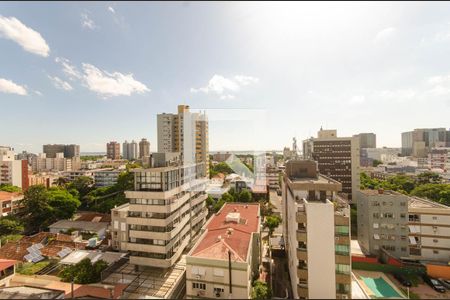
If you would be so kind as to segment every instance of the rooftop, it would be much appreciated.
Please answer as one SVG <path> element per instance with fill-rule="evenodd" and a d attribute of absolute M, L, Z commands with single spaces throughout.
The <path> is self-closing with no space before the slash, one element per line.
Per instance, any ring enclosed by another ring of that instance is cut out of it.
<path fill-rule="evenodd" d="M 224 260 L 228 260 L 228 250 L 232 253 L 231 258 L 233 261 L 246 262 L 251 240 L 252 233 L 259 232 L 260 221 L 259 214 L 259 204 L 231 203 L 226 203 L 219 212 L 210 219 L 206 226 L 206 231 L 192 251 L 191 256 L 195 257 Z"/>
<path fill-rule="evenodd" d="M 108 223 L 100 222 L 85 221 L 81 221 L 75 220 L 76 221 L 68 220 L 61 220 L 54 223 L 49 226 L 50 229 L 54 228 L 61 229 L 71 229 L 73 228 L 78 230 L 93 231 L 99 231 L 106 228 L 108 225 Z"/>
<path fill-rule="evenodd" d="M 9 287 L 5 287 L 0 289 L 0 299 L 55 299 L 64 294 L 64 291 L 45 288 L 40 288 L 28 286 L 13 286 Z"/>
<path fill-rule="evenodd" d="M 408 206 L 410 208 L 433 208 L 450 209 L 450 207 L 433 201 L 422 198 L 416 197 L 412 196 L 414 197 L 409 197 Z"/>
<path fill-rule="evenodd" d="M 99 260 L 103 260 L 109 264 L 111 264 L 117 261 L 122 257 L 126 255 L 125 253 L 109 252 L 105 252 L 89 250 L 77 250 L 72 252 L 60 261 L 61 264 L 72 265 L 77 263 L 86 258 L 90 259 L 92 263 L 94 263 Z"/>
<path fill-rule="evenodd" d="M 360 192 L 368 196 L 383 195 L 402 195 L 401 193 L 390 190 L 376 190 L 366 189 L 364 190 L 360 190 Z"/>
<path fill-rule="evenodd" d="M 111 222 L 111 216 L 110 214 L 106 214 L 93 212 L 81 212 L 77 214 L 79 214 L 79 217 L 76 218 L 75 221 L 81 221 L 109 223 Z"/>
<path fill-rule="evenodd" d="M 2 271 L 14 265 L 16 262 L 15 260 L 1 259 L 0 260 L 0 271 Z"/>
<path fill-rule="evenodd" d="M 0 191 L 0 201 L 6 201 L 11 200 L 15 198 L 23 197 L 23 194 L 15 192 L 12 192 Z"/>

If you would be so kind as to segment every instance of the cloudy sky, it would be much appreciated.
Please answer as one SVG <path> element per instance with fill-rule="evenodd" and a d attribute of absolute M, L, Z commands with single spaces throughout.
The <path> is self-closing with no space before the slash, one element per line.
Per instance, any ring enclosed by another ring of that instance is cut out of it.
<path fill-rule="evenodd" d="M 169 3 L 83 2 L 40 3 L 0 2 L 0 145 L 10 145 L 19 150 L 42 151 L 42 143 L 78 143 L 83 151 L 105 151 L 105 143 L 111 140 L 123 141 L 145 137 L 150 139 L 152 151 L 156 150 L 156 113 L 175 112 L 177 104 L 189 104 L 192 108 L 206 110 L 210 115 L 210 150 L 281 149 L 290 144 L 294 135 L 299 141 L 315 134 L 320 127 L 337 129 L 340 137 L 365 132 L 376 132 L 379 146 L 400 146 L 400 133 L 414 128 L 427 127 L 450 127 L 450 3 L 266 3 L 219 3 L 173 2 Z"/>

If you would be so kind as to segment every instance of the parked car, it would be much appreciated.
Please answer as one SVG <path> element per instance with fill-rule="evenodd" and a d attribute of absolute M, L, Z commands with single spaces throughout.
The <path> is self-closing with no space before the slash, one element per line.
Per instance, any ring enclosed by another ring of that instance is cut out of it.
<path fill-rule="evenodd" d="M 439 280 L 444 287 L 449 290 L 450 290 L 450 280 L 446 279 L 444 279 L 440 278 Z"/>
<path fill-rule="evenodd" d="M 412 285 L 411 281 L 406 278 L 403 274 L 399 273 L 393 273 L 394 278 L 398 280 L 403 286 L 407 287 L 411 287 Z"/>
<path fill-rule="evenodd" d="M 426 283 L 435 290 L 441 293 L 445 293 L 446 289 L 445 288 L 437 279 L 429 277 L 426 275 L 425 274 L 423 278 Z"/>

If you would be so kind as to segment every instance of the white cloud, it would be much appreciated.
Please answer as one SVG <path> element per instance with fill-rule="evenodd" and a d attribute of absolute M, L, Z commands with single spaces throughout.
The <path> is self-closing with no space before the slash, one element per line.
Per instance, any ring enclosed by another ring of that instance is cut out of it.
<path fill-rule="evenodd" d="M 56 88 L 61 89 L 68 91 L 73 90 L 73 87 L 67 82 L 63 80 L 56 76 L 53 77 L 49 75 L 49 79 L 51 80 L 53 84 Z"/>
<path fill-rule="evenodd" d="M 41 34 L 23 24 L 21 21 L 13 17 L 8 18 L 0 15 L 0 36 L 12 40 L 20 45 L 25 51 L 45 57 L 49 56 L 50 49 L 48 45 L 41 35 Z"/>
<path fill-rule="evenodd" d="M 196 93 L 201 92 L 207 94 L 212 93 L 218 95 L 222 99 L 233 99 L 236 97 L 233 94 L 237 93 L 241 88 L 241 87 L 256 83 L 260 80 L 254 77 L 242 75 L 237 75 L 232 78 L 227 78 L 221 75 L 215 74 L 209 81 L 205 87 L 195 88 L 190 89 L 191 93 Z"/>
<path fill-rule="evenodd" d="M 68 59 L 64 58 L 57 57 L 54 61 L 61 64 L 63 68 L 63 72 L 68 76 L 70 80 L 80 79 L 82 76 L 74 65 L 72 65 Z"/>
<path fill-rule="evenodd" d="M 386 28 L 377 33 L 374 39 L 374 42 L 377 43 L 381 43 L 386 41 L 392 38 L 395 34 L 397 30 L 393 27 L 390 27 Z"/>
<path fill-rule="evenodd" d="M 97 27 L 94 21 L 91 19 L 89 17 L 86 13 L 82 13 L 84 14 L 81 14 L 81 23 L 83 28 L 88 28 L 92 30 L 96 28 Z"/>
<path fill-rule="evenodd" d="M 33 92 L 39 96 L 42 96 L 43 95 L 40 91 L 36 90 Z"/>
<path fill-rule="evenodd" d="M 82 63 L 84 72 L 83 79 L 87 87 L 92 91 L 105 98 L 116 96 L 129 96 L 133 93 L 137 93 L 139 94 L 151 91 L 147 86 L 133 78 L 133 74 L 124 74 L 117 72 L 110 73 L 101 70 L 90 64 Z"/>
<path fill-rule="evenodd" d="M 111 13 L 115 14 L 115 11 L 113 7 L 109 6 L 108 9 Z"/>
<path fill-rule="evenodd" d="M 0 92 L 12 94 L 23 95 L 21 96 L 27 95 L 27 91 L 26 88 L 13 82 L 13 81 L 1 78 L 0 79 Z"/>
<path fill-rule="evenodd" d="M 356 95 L 352 97 L 351 97 L 349 101 L 351 105 L 352 104 L 360 104 L 365 102 L 366 100 L 365 96 L 363 95 Z"/>

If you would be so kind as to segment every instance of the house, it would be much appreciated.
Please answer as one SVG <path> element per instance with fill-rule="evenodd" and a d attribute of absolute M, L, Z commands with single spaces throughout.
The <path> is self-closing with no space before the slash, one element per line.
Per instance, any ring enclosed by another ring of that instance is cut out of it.
<path fill-rule="evenodd" d="M 0 287 L 10 286 L 9 285 L 10 281 L 13 276 L 14 276 L 15 272 L 15 265 L 16 261 L 14 260 L 0 259 Z"/>

